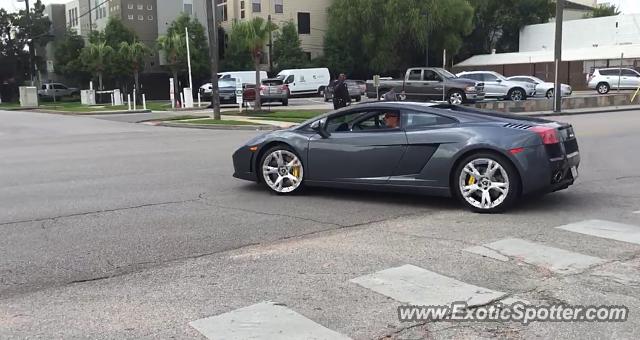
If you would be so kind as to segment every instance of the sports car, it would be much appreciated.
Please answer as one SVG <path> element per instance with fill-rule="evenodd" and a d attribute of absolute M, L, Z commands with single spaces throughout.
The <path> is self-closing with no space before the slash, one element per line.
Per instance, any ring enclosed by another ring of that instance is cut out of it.
<path fill-rule="evenodd" d="M 550 192 L 568 188 L 577 179 L 580 157 L 576 136 L 571 125 L 538 118 L 484 111 L 461 106 L 427 103 L 395 102 L 375 102 L 351 106 L 324 114 L 293 127 L 264 134 L 252 139 L 233 154 L 234 177 L 261 183 L 276 194 L 290 194 L 298 191 L 304 186 L 323 186 L 341 188 L 410 192 L 441 196 L 452 196 L 473 211 L 490 213 L 504 211 L 525 195 Z"/>

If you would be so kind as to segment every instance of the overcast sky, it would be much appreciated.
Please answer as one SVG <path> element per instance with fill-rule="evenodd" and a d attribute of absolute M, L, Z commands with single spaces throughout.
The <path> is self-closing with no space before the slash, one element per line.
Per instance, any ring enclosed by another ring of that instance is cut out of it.
<path fill-rule="evenodd" d="M 619 6 L 622 12 L 626 14 L 633 13 L 640 13 L 640 0 L 598 0 L 599 3 L 613 3 Z M 1 7 L 10 11 L 14 11 L 17 9 L 24 7 L 24 2 L 19 2 L 16 0 L 0 0 L 0 7 Z M 65 3 L 70 0 L 43 0 L 44 4 L 53 3 Z M 30 0 L 31 2 L 35 2 L 35 0 Z"/>

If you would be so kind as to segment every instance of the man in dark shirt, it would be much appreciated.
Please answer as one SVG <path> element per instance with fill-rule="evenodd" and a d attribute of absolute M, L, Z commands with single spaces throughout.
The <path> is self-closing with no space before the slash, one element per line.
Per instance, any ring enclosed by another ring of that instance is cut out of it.
<path fill-rule="evenodd" d="M 333 84 L 333 99 L 334 109 L 336 110 L 341 108 L 346 107 L 351 100 L 346 82 L 346 74 L 340 74 L 339 78 Z"/>

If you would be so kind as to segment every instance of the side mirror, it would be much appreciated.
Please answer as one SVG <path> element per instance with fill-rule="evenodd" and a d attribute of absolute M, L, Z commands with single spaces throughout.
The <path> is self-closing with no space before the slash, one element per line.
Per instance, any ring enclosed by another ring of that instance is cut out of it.
<path fill-rule="evenodd" d="M 326 130 L 324 124 L 325 126 L 326 120 L 324 119 L 320 119 L 322 120 L 317 120 L 312 123 L 311 122 L 310 128 L 317 133 L 323 138 L 327 139 L 330 135 Z"/>
<path fill-rule="evenodd" d="M 501 83 L 503 81 L 501 79 L 497 79 L 496 81 L 497 83 Z"/>

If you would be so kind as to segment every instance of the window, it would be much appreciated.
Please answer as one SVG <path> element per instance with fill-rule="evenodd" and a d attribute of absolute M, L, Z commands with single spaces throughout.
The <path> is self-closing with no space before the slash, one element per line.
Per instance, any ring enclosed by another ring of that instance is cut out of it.
<path fill-rule="evenodd" d="M 454 124 L 458 122 L 450 118 L 428 113 L 418 112 L 409 112 L 404 114 L 403 113 L 404 122 L 404 126 L 408 129 L 413 129 L 422 128 L 430 126 Z"/>
<path fill-rule="evenodd" d="M 143 10 L 144 9 L 144 5 L 142 4 L 138 4 L 137 7 L 138 10 Z"/>
<path fill-rule="evenodd" d="M 144 20 L 144 16 L 142 15 L 138 15 L 138 19 L 139 21 L 143 21 Z"/>
<path fill-rule="evenodd" d="M 134 9 L 134 5 L 131 3 L 128 4 L 128 9 L 130 9 L 130 10 Z"/>
<path fill-rule="evenodd" d="M 415 70 L 410 70 L 409 73 L 408 80 L 411 81 L 421 81 L 422 79 L 422 70 L 418 69 L 413 69 Z"/>
<path fill-rule="evenodd" d="M 133 14 L 129 14 L 128 16 L 128 20 L 134 20 L 134 15 Z"/>
<path fill-rule="evenodd" d="M 153 15 L 148 15 L 147 19 L 150 21 L 153 21 L 154 19 Z"/>
<path fill-rule="evenodd" d="M 331 133 L 350 132 L 362 132 L 387 131 L 401 128 L 400 127 L 400 116 L 399 112 L 392 110 L 386 110 L 382 111 L 356 112 L 330 118 L 326 125 L 327 131 Z"/>
<path fill-rule="evenodd" d="M 422 78 L 426 81 L 442 81 L 442 79 L 437 73 L 432 70 L 425 70 L 424 73 L 424 78 Z"/>
<path fill-rule="evenodd" d="M 623 69 L 622 74 L 623 76 L 630 77 L 639 77 L 638 73 L 630 69 Z"/>
<path fill-rule="evenodd" d="M 284 82 L 285 84 L 289 84 L 294 82 L 295 80 L 295 79 L 294 75 L 289 75 Z"/>
<path fill-rule="evenodd" d="M 67 87 L 61 84 L 54 84 L 53 87 L 54 89 L 65 90 L 67 89 Z"/>
<path fill-rule="evenodd" d="M 42 85 L 41 88 L 42 90 L 46 90 L 47 88 L 47 86 L 46 85 Z"/>
<path fill-rule="evenodd" d="M 184 13 L 185 13 L 190 16 L 192 15 L 192 9 L 193 5 L 191 4 L 186 4 L 185 2 L 183 9 Z"/>
<path fill-rule="evenodd" d="M 217 14 L 221 21 L 228 21 L 228 13 L 227 0 L 216 0 L 217 4 L 217 10 L 218 10 Z"/>
<path fill-rule="evenodd" d="M 488 82 L 496 82 L 498 79 L 495 75 L 487 73 L 482 73 L 484 74 L 481 74 L 483 78 L 483 81 Z"/>
<path fill-rule="evenodd" d="M 283 9 L 283 0 L 275 0 L 275 9 L 274 7 L 275 13 L 280 13 L 280 14 L 284 12 Z"/>
<path fill-rule="evenodd" d="M 149 4 L 148 6 L 147 4 L 147 10 L 149 10 L 149 11 L 153 10 L 153 5 Z"/>
<path fill-rule="evenodd" d="M 482 79 L 482 77 L 478 74 L 462 74 L 461 73 L 460 78 L 470 79 L 472 80 L 481 81 Z"/>
<path fill-rule="evenodd" d="M 310 13 L 306 13 L 300 12 L 297 14 L 298 18 L 298 34 L 310 34 L 311 27 L 310 26 Z"/>
<path fill-rule="evenodd" d="M 258 13 L 261 12 L 261 0 L 252 0 L 252 10 L 254 13 Z"/>

